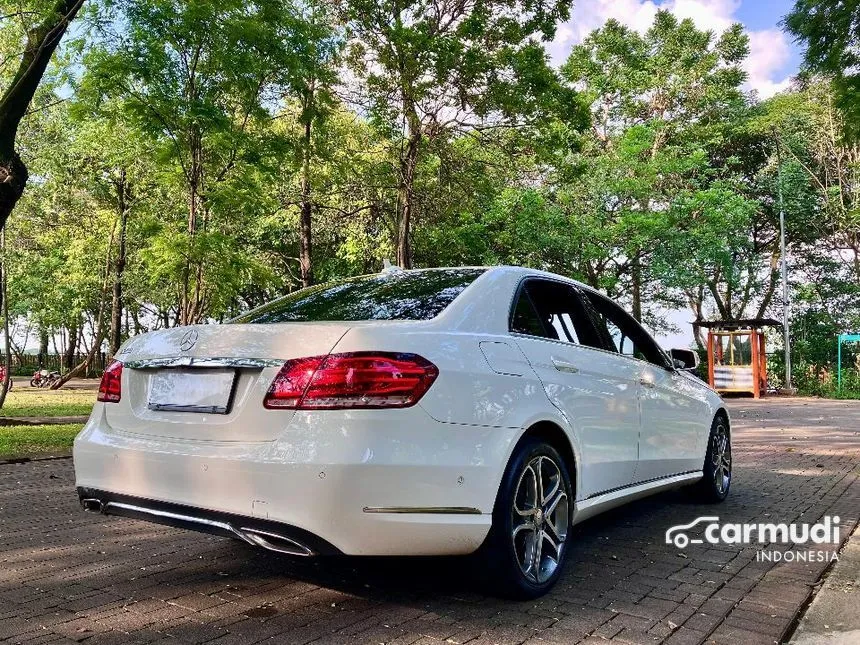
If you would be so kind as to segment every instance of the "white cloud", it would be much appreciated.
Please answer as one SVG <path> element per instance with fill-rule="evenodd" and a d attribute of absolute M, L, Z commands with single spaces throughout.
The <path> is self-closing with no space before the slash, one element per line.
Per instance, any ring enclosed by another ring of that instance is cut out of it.
<path fill-rule="evenodd" d="M 742 0 L 665 0 L 656 2 L 652 0 L 581 0 L 575 3 L 571 20 L 559 26 L 555 40 L 547 48 L 553 62 L 558 65 L 564 62 L 572 46 L 580 42 L 593 30 L 599 27 L 612 18 L 643 34 L 652 23 L 658 9 L 663 8 L 670 10 L 681 19 L 690 18 L 701 29 L 707 29 L 719 33 L 738 21 L 735 15 Z M 788 87 L 790 78 L 781 74 L 782 69 L 791 54 L 786 35 L 776 28 L 748 32 L 750 39 L 750 54 L 744 66 L 749 75 L 747 89 L 756 90 L 761 98 L 766 98 Z"/>
<path fill-rule="evenodd" d="M 790 57 L 790 51 L 788 42 L 784 33 L 777 29 L 771 29 L 750 32 L 750 54 L 745 63 L 745 68 L 749 76 L 748 83 L 750 87 L 757 90 L 763 99 L 787 88 L 790 81 L 789 77 L 774 79 L 775 74 L 781 70 Z"/>

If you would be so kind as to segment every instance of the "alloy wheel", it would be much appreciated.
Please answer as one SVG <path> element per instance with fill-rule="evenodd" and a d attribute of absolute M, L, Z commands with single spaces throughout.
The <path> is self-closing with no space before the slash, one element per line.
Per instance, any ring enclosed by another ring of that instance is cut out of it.
<path fill-rule="evenodd" d="M 525 467 L 519 479 L 511 510 L 513 519 L 511 538 L 517 561 L 523 574 L 530 582 L 542 584 L 552 577 L 558 566 L 567 537 L 569 524 L 569 501 L 560 467 L 551 457 L 540 455 L 532 459 Z"/>
<path fill-rule="evenodd" d="M 714 471 L 714 482 L 716 490 L 721 496 L 725 494 L 729 486 L 731 479 L 731 468 L 732 464 L 730 439 L 728 431 L 724 423 L 720 422 L 715 431 L 714 435 L 712 453 L 712 463 Z"/>

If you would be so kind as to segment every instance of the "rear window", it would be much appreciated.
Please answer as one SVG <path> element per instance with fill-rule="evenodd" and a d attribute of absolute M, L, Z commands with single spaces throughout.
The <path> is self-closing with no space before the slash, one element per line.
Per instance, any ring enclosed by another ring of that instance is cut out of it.
<path fill-rule="evenodd" d="M 303 289 L 260 307 L 229 322 L 233 323 L 263 323 L 380 320 L 428 320 L 438 315 L 467 287 L 483 273 L 483 269 L 397 271 L 331 282 Z"/>

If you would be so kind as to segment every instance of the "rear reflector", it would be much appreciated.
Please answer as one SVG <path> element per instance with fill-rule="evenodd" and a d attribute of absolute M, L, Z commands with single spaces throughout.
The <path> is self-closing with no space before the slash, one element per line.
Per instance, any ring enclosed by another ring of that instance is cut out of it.
<path fill-rule="evenodd" d="M 397 408 L 408 407 L 418 402 L 430 387 L 438 375 L 437 367 L 422 357 L 415 354 L 376 352 L 355 352 L 290 360 L 286 362 L 273 381 L 264 400 L 264 407 L 271 409 L 343 409 L 366 408 Z"/>
<path fill-rule="evenodd" d="M 121 383 L 123 364 L 119 361 L 114 360 L 106 369 L 102 377 L 98 391 L 97 400 L 101 402 L 111 402 L 115 403 L 121 401 Z"/>

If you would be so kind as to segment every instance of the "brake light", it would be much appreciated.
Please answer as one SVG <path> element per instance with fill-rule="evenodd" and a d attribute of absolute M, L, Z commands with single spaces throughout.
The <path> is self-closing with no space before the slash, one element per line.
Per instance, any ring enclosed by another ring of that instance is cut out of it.
<path fill-rule="evenodd" d="M 271 409 L 304 409 L 393 408 L 408 407 L 418 402 L 428 390 L 438 375 L 438 368 L 422 357 L 414 354 L 379 352 L 356 352 L 288 360 L 273 381 L 264 400 L 264 407 Z"/>
<path fill-rule="evenodd" d="M 119 361 L 114 360 L 106 369 L 101 380 L 98 392 L 97 400 L 101 402 L 111 402 L 115 403 L 121 401 L 121 383 L 123 364 Z"/>

